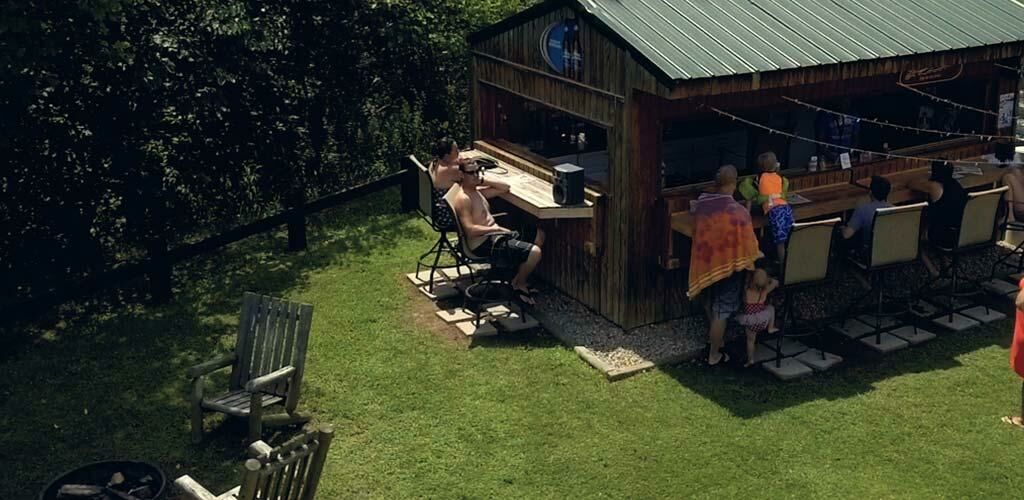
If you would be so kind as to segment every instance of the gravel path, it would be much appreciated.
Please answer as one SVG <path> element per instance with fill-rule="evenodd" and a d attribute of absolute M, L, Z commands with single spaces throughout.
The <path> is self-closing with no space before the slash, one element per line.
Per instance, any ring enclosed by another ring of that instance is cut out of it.
<path fill-rule="evenodd" d="M 536 309 L 556 336 L 569 345 L 586 347 L 603 362 L 616 369 L 625 369 L 650 362 L 655 364 L 676 363 L 699 356 L 706 345 L 707 323 L 703 315 L 694 315 L 626 331 L 557 290 L 547 287 L 539 294 Z M 806 289 L 796 294 L 799 316 L 808 320 L 823 319 L 843 313 L 848 304 L 866 291 L 849 269 L 840 263 L 831 283 Z M 917 264 L 886 273 L 886 301 L 906 299 L 915 289 L 927 284 L 927 273 L 923 265 Z M 992 263 L 1002 254 L 998 248 L 963 257 L 961 263 L 962 275 L 976 277 L 989 275 Z M 730 329 L 729 338 L 737 337 L 740 332 Z M 934 285 L 939 288 L 949 282 L 939 282 Z"/>

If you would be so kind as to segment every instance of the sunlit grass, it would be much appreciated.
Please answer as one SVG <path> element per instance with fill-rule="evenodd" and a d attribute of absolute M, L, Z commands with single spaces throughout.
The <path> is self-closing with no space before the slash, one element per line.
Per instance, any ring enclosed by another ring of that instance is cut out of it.
<path fill-rule="evenodd" d="M 219 492 L 238 482 L 245 428 L 207 417 L 208 440 L 200 447 L 189 444 L 186 367 L 229 349 L 234 339 L 240 297 L 247 290 L 278 295 L 315 305 L 303 407 L 337 431 L 319 498 L 470 497 L 478 498 L 677 497 L 1017 498 L 1024 486 L 1016 465 L 1024 462 L 1024 434 L 998 421 L 1019 406 L 1019 383 L 1006 366 L 1009 320 L 965 334 L 947 334 L 930 344 L 884 358 L 863 360 L 832 373 L 784 384 L 755 373 L 680 366 L 609 384 L 570 350 L 544 335 L 501 341 L 470 349 L 445 337 L 411 312 L 419 299 L 401 275 L 430 243 L 429 228 L 413 217 L 396 213 L 397 193 L 388 195 L 329 212 L 312 223 L 309 252 L 286 254 L 284 234 L 259 236 L 179 268 L 175 303 L 160 307 L 128 307 L 99 315 L 69 318 L 63 325 L 37 327 L 29 342 L 15 344 L 0 363 L 5 381 L 0 386 L 0 459 L 4 469 L 0 498 L 31 498 L 51 477 L 77 464 L 107 458 L 135 458 L 159 463 L 171 479 L 185 472 Z"/>

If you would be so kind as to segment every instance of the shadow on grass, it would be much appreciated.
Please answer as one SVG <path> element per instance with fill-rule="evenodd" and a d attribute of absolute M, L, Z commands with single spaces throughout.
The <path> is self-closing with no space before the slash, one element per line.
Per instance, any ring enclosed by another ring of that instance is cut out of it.
<path fill-rule="evenodd" d="M 912 347 L 884 356 L 873 352 L 855 340 L 840 339 L 834 334 L 825 334 L 824 350 L 844 356 L 844 363 L 828 372 L 814 374 L 788 382 L 779 381 L 760 367 L 741 369 L 744 348 L 741 342 L 730 342 L 727 348 L 733 359 L 728 367 L 711 367 L 695 362 L 664 368 L 664 372 L 689 389 L 712 401 L 741 418 L 753 418 L 813 401 L 842 399 L 859 396 L 873 390 L 876 383 L 902 375 L 955 369 L 961 367 L 960 356 L 992 346 L 1008 347 L 1012 328 L 1012 319 L 1007 319 L 958 333 L 927 325 L 923 320 L 915 320 L 919 327 L 936 333 L 939 337 L 921 346 Z M 1012 313 L 1006 304 L 990 304 L 995 309 L 1007 313 Z"/>
<path fill-rule="evenodd" d="M 392 191 L 330 211 L 309 220 L 309 251 L 285 253 L 287 238 L 283 231 L 254 237 L 176 267 L 174 302 L 159 306 L 141 306 L 130 282 L 122 289 L 68 305 L 33 324 L 21 325 L 3 337 L 8 342 L 0 366 L 12 382 L 0 386 L 0 424 L 6 430 L 0 438 L 0 449 L 27 451 L 0 457 L 6 478 L 0 482 L 0 498 L 29 498 L 56 475 L 82 463 L 115 458 L 151 461 L 163 469 L 169 480 L 186 473 L 199 476 L 213 491 L 222 492 L 237 483 L 244 452 L 245 422 L 221 425 L 221 417 L 207 416 L 207 437 L 202 445 L 192 446 L 189 435 L 186 368 L 230 350 L 235 340 L 242 292 L 249 291 L 285 297 L 307 286 L 309 273 L 333 264 L 368 261 L 408 239 L 424 240 L 425 230 L 410 222 L 411 216 L 397 213 L 397 191 Z M 207 385 L 209 392 L 226 389 L 228 370 L 222 370 Z M 268 433 L 264 437 L 272 444 L 283 437 Z"/>

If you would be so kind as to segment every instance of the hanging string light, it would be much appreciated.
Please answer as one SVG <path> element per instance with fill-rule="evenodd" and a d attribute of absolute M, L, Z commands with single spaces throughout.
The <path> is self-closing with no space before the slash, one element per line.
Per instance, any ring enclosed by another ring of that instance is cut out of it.
<path fill-rule="evenodd" d="M 889 159 L 900 159 L 929 162 L 938 160 L 948 164 L 953 164 L 975 166 L 993 165 L 995 163 L 984 161 L 952 160 L 937 158 L 910 156 L 893 153 L 873 151 L 860 148 L 838 145 L 806 137 L 780 130 L 743 118 L 710 105 L 702 104 L 701 108 L 708 109 L 722 116 L 768 132 L 772 134 L 777 134 L 794 139 L 828 147 L 841 151 L 865 153 Z M 1004 165 L 1024 165 L 1020 162 L 1009 162 Z"/>
<path fill-rule="evenodd" d="M 936 102 L 941 102 L 957 108 L 969 110 L 993 116 L 998 116 L 998 113 L 962 104 L 943 98 L 934 95 L 920 90 L 902 83 L 898 83 L 899 86 L 905 89 L 926 97 Z"/>
<path fill-rule="evenodd" d="M 891 123 L 885 121 L 860 117 L 853 115 L 832 110 L 808 103 L 802 101 L 797 99 L 784 96 L 781 98 L 789 101 L 804 107 L 829 114 L 846 117 L 859 122 L 871 123 L 876 125 L 920 133 L 922 132 L 945 136 L 969 137 L 978 138 L 987 141 L 994 139 L 1014 140 L 1014 136 L 978 134 L 954 131 L 945 131 L 933 129 L 921 128 Z"/>

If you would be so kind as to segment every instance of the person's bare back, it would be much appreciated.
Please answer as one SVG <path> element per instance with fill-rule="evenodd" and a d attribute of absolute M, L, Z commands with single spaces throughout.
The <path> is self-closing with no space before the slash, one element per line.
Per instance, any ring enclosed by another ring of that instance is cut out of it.
<path fill-rule="evenodd" d="M 1012 212 L 1011 220 L 1016 221 L 1024 221 L 1024 170 L 1017 168 L 1011 168 L 1003 177 L 1003 183 L 1010 188 L 1009 193 L 1007 193 L 1006 200 L 1011 206 Z"/>

